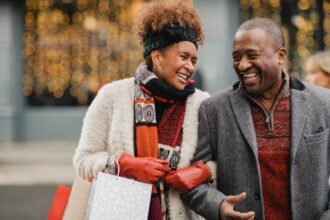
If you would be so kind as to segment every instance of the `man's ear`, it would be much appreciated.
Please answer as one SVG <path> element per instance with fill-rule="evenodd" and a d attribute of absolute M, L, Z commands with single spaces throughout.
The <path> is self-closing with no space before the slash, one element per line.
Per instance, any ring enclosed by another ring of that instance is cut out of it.
<path fill-rule="evenodd" d="M 154 66 L 159 66 L 160 62 L 161 54 L 159 50 L 153 50 L 150 55 L 151 57 L 152 62 Z"/>
<path fill-rule="evenodd" d="M 284 64 L 286 60 L 286 49 L 283 47 L 281 47 L 278 52 L 279 63 L 280 65 L 284 65 Z"/>

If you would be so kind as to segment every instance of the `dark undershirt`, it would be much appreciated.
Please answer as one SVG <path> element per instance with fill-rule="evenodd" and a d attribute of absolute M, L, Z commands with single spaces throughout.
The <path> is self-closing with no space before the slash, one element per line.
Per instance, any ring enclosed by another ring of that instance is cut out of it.
<path fill-rule="evenodd" d="M 156 113 L 156 117 L 157 125 L 158 125 L 165 111 L 170 105 L 169 103 L 160 102 L 156 100 L 155 101 Z"/>

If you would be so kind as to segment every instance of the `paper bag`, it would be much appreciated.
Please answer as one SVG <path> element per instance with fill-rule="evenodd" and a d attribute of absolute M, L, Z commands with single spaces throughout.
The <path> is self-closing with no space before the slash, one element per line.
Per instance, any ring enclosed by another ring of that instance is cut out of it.
<path fill-rule="evenodd" d="M 61 185 L 59 185 L 55 194 L 48 216 L 48 220 L 62 220 L 63 215 L 66 208 L 67 203 L 69 198 L 71 189 L 68 187 Z"/>
<path fill-rule="evenodd" d="M 151 196 L 152 185 L 113 175 L 105 173 L 99 173 L 97 180 L 94 180 L 87 207 L 85 219 L 90 220 L 133 220 L 147 220 Z"/>
<path fill-rule="evenodd" d="M 88 182 L 88 181 L 81 178 L 80 176 L 76 175 L 72 188 L 70 196 L 63 216 L 63 220 L 83 220 L 84 218 L 86 208 L 90 192 L 90 190 L 92 183 Z"/>

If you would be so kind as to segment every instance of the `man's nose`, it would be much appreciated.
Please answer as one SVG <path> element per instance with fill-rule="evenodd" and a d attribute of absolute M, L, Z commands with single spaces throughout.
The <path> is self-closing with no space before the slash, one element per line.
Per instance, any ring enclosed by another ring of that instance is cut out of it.
<path fill-rule="evenodd" d="M 251 64 L 249 59 L 245 56 L 243 56 L 239 63 L 238 67 L 239 71 L 243 72 L 244 71 L 245 71 L 251 67 Z"/>

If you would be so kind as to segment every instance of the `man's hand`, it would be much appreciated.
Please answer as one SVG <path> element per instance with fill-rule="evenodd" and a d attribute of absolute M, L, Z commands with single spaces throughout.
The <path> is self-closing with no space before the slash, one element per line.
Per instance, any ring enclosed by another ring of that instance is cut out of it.
<path fill-rule="evenodd" d="M 221 205 L 220 206 L 220 219 L 223 220 L 253 220 L 255 216 L 255 212 L 251 211 L 242 213 L 243 212 L 238 212 L 234 210 L 234 206 L 239 203 L 246 199 L 247 195 L 244 191 L 243 193 L 242 193 L 238 195 L 234 195 L 226 196 Z"/>

